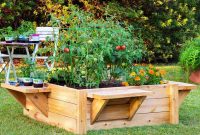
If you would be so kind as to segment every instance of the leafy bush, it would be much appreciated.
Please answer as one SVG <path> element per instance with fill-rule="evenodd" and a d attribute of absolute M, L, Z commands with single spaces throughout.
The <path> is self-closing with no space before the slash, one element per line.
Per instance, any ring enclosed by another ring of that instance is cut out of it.
<path fill-rule="evenodd" d="M 198 31 L 199 23 L 195 20 L 196 14 L 196 9 L 198 9 L 198 4 L 194 2 L 188 1 L 178 0 L 180 1 L 174 0 L 167 1 L 165 0 L 161 0 L 157 1 L 153 0 L 140 1 L 134 0 L 119 0 L 114 2 L 112 1 L 107 4 L 104 11 L 106 16 L 114 16 L 116 20 L 124 21 L 137 27 L 141 28 L 142 33 L 142 37 L 146 46 L 147 50 L 146 60 L 151 61 L 160 61 L 165 62 L 169 60 L 173 60 L 173 59 L 177 60 L 180 48 L 181 48 L 181 44 L 192 37 L 194 37 L 198 34 L 199 30 Z"/>
<path fill-rule="evenodd" d="M 200 69 L 200 56 L 199 58 L 200 54 L 200 39 L 198 38 L 195 39 L 187 41 L 184 45 L 184 48 L 181 50 L 179 63 L 183 68 L 186 72 L 188 76 L 189 76 L 189 75 L 192 71 L 196 71 L 196 70 Z"/>

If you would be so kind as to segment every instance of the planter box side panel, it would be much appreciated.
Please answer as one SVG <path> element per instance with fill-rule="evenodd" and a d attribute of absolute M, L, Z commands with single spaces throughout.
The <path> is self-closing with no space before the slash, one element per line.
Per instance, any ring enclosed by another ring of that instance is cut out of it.
<path fill-rule="evenodd" d="M 88 99 L 87 102 L 87 125 L 89 130 L 109 129 L 114 128 L 130 127 L 135 126 L 151 125 L 155 125 L 167 123 L 170 123 L 170 99 L 168 90 L 166 85 L 148 85 L 150 86 L 131 87 L 133 88 L 137 88 L 145 90 L 152 91 L 153 93 L 154 94 L 148 96 L 144 101 L 136 113 L 136 114 L 131 121 L 128 121 L 127 119 L 129 115 L 127 110 L 129 109 L 129 105 L 128 103 L 130 99 L 128 98 L 117 99 L 110 101 L 103 111 L 102 112 L 98 119 L 94 124 L 90 124 L 90 115 L 91 103 L 92 101 Z"/>
<path fill-rule="evenodd" d="M 85 133 L 86 133 L 86 128 L 83 127 L 85 126 L 80 126 L 81 124 L 83 125 L 85 120 L 80 118 L 84 116 L 85 113 L 86 116 L 86 112 L 87 111 L 83 112 L 82 106 L 84 106 L 84 102 L 83 104 L 82 101 L 86 100 L 86 96 L 85 91 L 81 91 L 74 89 L 73 89 L 66 87 L 59 86 L 51 84 L 49 84 L 50 89 L 51 87 L 51 92 L 48 97 L 48 117 L 45 117 L 40 111 L 36 109 L 32 103 L 28 100 L 27 101 L 26 106 L 27 110 L 24 110 L 24 114 L 36 120 L 47 123 L 48 124 L 62 128 L 63 128 L 71 132 L 80 134 Z"/>

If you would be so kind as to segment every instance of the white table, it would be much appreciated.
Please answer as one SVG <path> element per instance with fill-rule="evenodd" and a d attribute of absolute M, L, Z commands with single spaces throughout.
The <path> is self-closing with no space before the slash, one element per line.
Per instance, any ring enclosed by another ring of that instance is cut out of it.
<path fill-rule="evenodd" d="M 6 47 L 7 49 L 8 54 L 9 58 L 9 65 L 7 70 L 6 73 L 5 83 L 9 83 L 10 75 L 11 68 L 13 71 L 15 81 L 16 79 L 17 81 L 17 77 L 15 67 L 13 62 L 13 58 L 27 58 L 32 59 L 33 63 L 36 59 L 36 54 L 38 50 L 39 46 L 40 43 L 26 43 L 16 42 L 8 43 L 4 42 L 0 42 L 0 46 Z M 14 51 L 17 48 L 25 48 L 26 52 L 26 55 L 16 55 L 15 56 Z M 29 47 L 30 46 L 31 46 L 34 45 L 34 50 L 32 54 L 30 56 Z"/>

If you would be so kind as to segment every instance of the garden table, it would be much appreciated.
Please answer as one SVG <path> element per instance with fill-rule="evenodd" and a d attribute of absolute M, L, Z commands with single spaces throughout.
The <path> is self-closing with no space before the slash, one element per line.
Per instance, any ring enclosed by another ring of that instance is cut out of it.
<path fill-rule="evenodd" d="M 32 61 L 35 61 L 36 53 L 37 53 L 40 42 L 36 43 L 28 43 L 16 42 L 8 43 L 4 42 L 0 42 L 0 46 L 6 47 L 8 53 L 9 59 L 9 64 L 6 74 L 5 82 L 8 83 L 9 83 L 10 73 L 11 68 L 13 71 L 15 81 L 16 79 L 17 81 L 17 77 L 15 67 L 13 62 L 13 58 L 25 58 L 32 59 Z M 26 52 L 26 54 L 24 55 L 14 55 L 14 50 L 17 48 L 25 48 Z M 29 50 L 29 46 L 31 46 L 34 45 L 34 50 L 32 54 L 30 54 Z"/>

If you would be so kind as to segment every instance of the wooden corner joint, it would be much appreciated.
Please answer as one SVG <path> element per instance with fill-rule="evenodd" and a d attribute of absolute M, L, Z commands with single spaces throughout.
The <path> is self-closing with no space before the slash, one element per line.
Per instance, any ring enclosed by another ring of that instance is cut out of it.
<path fill-rule="evenodd" d="M 33 104 L 33 106 L 34 104 L 36 108 L 41 111 L 42 115 L 43 113 L 47 118 L 48 116 L 48 95 L 45 93 L 30 93 L 32 94 L 27 93 L 26 95 L 25 93 L 26 98 L 30 100 Z"/>
<path fill-rule="evenodd" d="M 130 100 L 129 116 L 128 119 L 129 121 L 132 120 L 132 119 L 141 105 L 145 99 L 147 97 L 145 96 L 142 96 L 138 97 L 132 97 Z"/>

